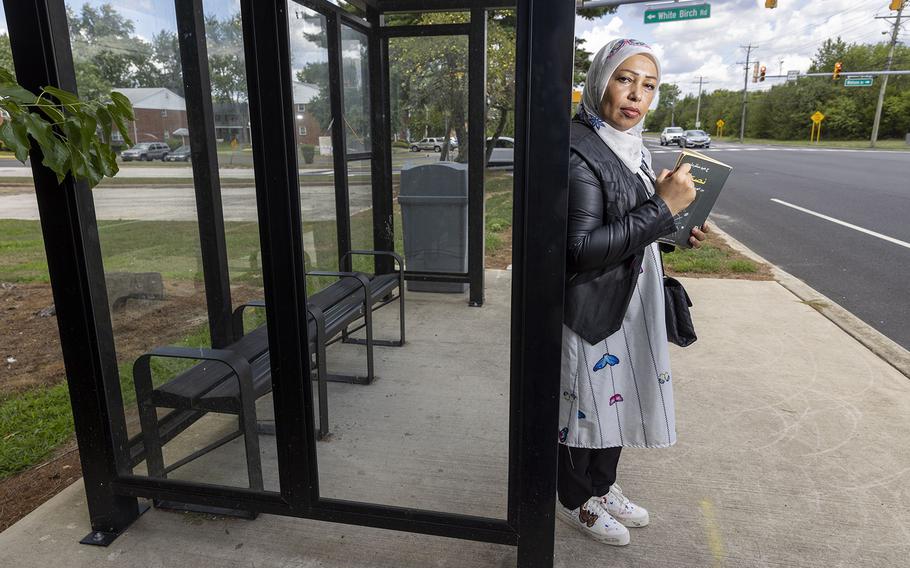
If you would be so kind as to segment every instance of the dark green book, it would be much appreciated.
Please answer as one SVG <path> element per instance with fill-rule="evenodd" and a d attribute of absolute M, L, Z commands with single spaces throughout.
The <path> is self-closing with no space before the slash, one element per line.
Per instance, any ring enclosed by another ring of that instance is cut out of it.
<path fill-rule="evenodd" d="M 681 152 L 676 164 L 676 169 L 686 162 L 690 164 L 696 190 L 696 198 L 688 207 L 675 216 L 676 231 L 658 239 L 658 241 L 674 245 L 683 248 L 692 248 L 688 241 L 693 227 L 700 227 L 704 224 L 714 205 L 733 168 L 702 153 L 687 149 Z"/>

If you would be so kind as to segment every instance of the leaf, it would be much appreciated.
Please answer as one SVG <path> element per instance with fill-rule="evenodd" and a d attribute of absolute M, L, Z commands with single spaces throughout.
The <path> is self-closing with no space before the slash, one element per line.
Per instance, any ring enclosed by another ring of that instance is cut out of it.
<path fill-rule="evenodd" d="M 81 133 L 83 144 L 84 146 L 89 147 L 92 143 L 92 141 L 97 139 L 97 130 L 98 124 L 96 119 L 90 115 L 85 115 L 82 120 L 81 129 Z"/>
<path fill-rule="evenodd" d="M 78 118 L 71 116 L 66 118 L 62 126 L 63 131 L 66 138 L 71 144 L 81 146 L 82 145 L 82 125 Z"/>
<path fill-rule="evenodd" d="M 118 92 L 114 91 L 109 95 L 112 101 L 125 119 L 134 120 L 133 110 L 132 105 L 126 96 Z"/>
<path fill-rule="evenodd" d="M 56 140 L 49 123 L 48 123 L 35 113 L 24 113 L 21 120 L 27 129 L 29 135 L 37 141 L 41 145 L 42 149 L 46 146 L 51 146 Z"/>
<path fill-rule="evenodd" d="M 16 84 L 17 82 L 14 74 L 9 70 L 4 67 L 0 66 L 0 83 L 9 83 Z"/>
<path fill-rule="evenodd" d="M 97 109 L 96 114 L 97 120 L 102 130 L 102 136 L 104 141 L 108 143 L 111 141 L 112 118 L 106 107 L 101 106 Z"/>
<path fill-rule="evenodd" d="M 129 135 L 129 132 L 125 123 L 123 119 L 118 115 L 114 115 L 113 118 L 118 131 L 121 135 L 128 146 L 132 146 L 133 142 Z"/>
<path fill-rule="evenodd" d="M 75 105 L 81 103 L 78 97 L 72 93 L 52 86 L 46 86 L 43 90 L 47 93 L 53 95 L 61 103 L 65 105 Z"/>
<path fill-rule="evenodd" d="M 28 156 L 30 148 L 30 144 L 25 126 L 20 122 L 13 119 L 9 119 L 4 121 L 0 127 L 0 140 L 15 153 L 15 158 L 24 163 Z"/>
<path fill-rule="evenodd" d="M 5 83 L 0 84 L 0 97 L 7 97 L 19 103 L 26 104 L 33 104 L 37 99 L 36 95 L 26 89 L 15 83 Z"/>
<path fill-rule="evenodd" d="M 33 105 L 50 118 L 54 124 L 62 122 L 65 118 L 63 114 L 51 100 L 43 99 L 34 105 Z"/>

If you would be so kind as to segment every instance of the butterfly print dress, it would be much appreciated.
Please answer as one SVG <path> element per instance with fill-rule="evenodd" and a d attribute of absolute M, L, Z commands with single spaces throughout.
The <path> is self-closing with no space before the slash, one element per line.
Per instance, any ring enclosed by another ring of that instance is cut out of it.
<path fill-rule="evenodd" d="M 666 334 L 662 275 L 658 245 L 654 243 L 646 247 L 641 273 L 620 329 L 599 344 L 591 345 L 564 324 L 563 331 L 559 441 L 569 446 L 586 448 L 629 447 L 668 447 L 676 442 L 675 417 L 668 344 Z"/>

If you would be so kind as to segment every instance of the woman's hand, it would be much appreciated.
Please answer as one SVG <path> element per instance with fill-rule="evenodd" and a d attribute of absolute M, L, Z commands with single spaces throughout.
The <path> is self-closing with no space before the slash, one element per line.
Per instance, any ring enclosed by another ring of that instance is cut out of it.
<path fill-rule="evenodd" d="M 699 230 L 699 227 L 693 227 L 691 232 L 692 234 L 689 239 L 689 244 L 694 248 L 700 248 L 707 237 L 707 234 L 711 232 L 706 221 Z"/>
<path fill-rule="evenodd" d="M 684 163 L 674 172 L 664 169 L 656 179 L 656 192 L 665 202 L 674 216 L 691 204 L 696 199 L 696 191 L 694 182 L 690 171 L 691 167 L 689 163 Z"/>

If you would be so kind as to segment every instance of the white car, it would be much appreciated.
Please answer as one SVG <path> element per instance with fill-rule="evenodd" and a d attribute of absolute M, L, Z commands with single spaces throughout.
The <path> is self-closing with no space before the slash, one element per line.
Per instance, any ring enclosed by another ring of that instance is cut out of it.
<path fill-rule="evenodd" d="M 676 143 L 678 138 L 683 135 L 684 131 L 681 127 L 668 127 L 664 128 L 660 136 L 660 144 L 663 146 Z"/>
<path fill-rule="evenodd" d="M 488 165 L 514 165 L 514 147 L 515 143 L 514 138 L 508 137 L 499 137 L 494 145 Z M 491 142 L 493 138 L 488 138 L 487 143 Z"/>

